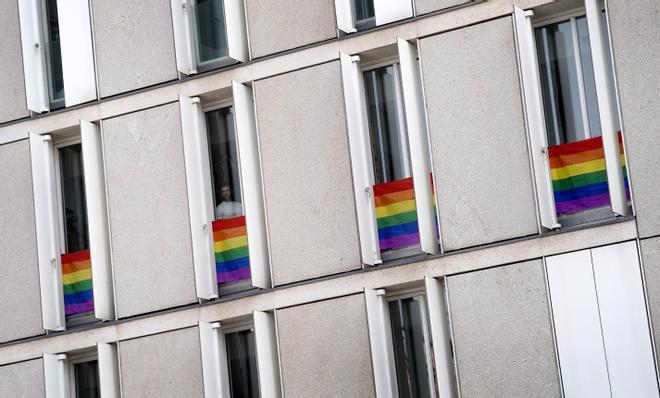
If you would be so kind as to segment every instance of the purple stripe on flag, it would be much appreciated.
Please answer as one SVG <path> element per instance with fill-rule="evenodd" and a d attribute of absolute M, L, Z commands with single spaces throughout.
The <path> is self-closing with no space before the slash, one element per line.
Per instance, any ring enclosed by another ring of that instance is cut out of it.
<path fill-rule="evenodd" d="M 68 316 L 88 312 L 94 311 L 94 304 L 93 300 L 88 300 L 87 302 L 71 304 L 65 306 L 65 315 Z"/>
<path fill-rule="evenodd" d="M 241 268 L 233 271 L 225 272 L 219 272 L 217 275 L 217 279 L 218 283 L 223 283 L 234 282 L 243 280 L 248 279 L 251 277 L 250 267 Z"/>
<path fill-rule="evenodd" d="M 605 193 L 603 194 L 595 195 L 579 199 L 571 200 L 572 201 L 558 202 L 556 203 L 556 207 L 557 213 L 574 213 L 598 207 L 606 206 L 610 205 L 610 200 L 609 193 Z"/>
<path fill-rule="evenodd" d="M 380 240 L 380 249 L 383 250 L 392 249 L 396 249 L 408 246 L 412 246 L 420 243 L 419 232 L 414 232 L 416 233 L 407 234 Z"/>

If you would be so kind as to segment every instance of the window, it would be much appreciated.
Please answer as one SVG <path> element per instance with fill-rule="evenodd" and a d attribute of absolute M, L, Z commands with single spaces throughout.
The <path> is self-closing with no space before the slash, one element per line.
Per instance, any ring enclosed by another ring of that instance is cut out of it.
<path fill-rule="evenodd" d="M 226 89 L 207 94 L 203 98 L 180 96 L 180 107 L 193 249 L 196 289 L 199 298 L 207 300 L 217 298 L 220 293 L 227 294 L 255 287 L 267 288 L 271 286 L 267 247 L 260 162 L 256 132 L 252 88 L 246 85 L 233 82 L 229 96 Z"/>
<path fill-rule="evenodd" d="M 449 397 L 457 394 L 453 352 L 444 284 L 441 280 L 425 277 L 424 288 L 408 285 L 375 290 L 365 288 L 365 295 L 371 351 L 377 396 L 422 397 Z"/>
<path fill-rule="evenodd" d="M 89 4 L 87 0 L 74 1 L 36 0 L 18 1 L 24 73 L 28 109 L 35 112 L 45 112 L 62 107 L 75 105 L 97 99 L 93 48 Z"/>
<path fill-rule="evenodd" d="M 414 16 L 413 15 L 412 0 L 335 0 L 335 7 L 338 29 L 345 33 L 353 33 L 359 30 L 364 30 Z"/>
<path fill-rule="evenodd" d="M 60 354 L 43 354 L 43 360 L 46 396 L 51 397 L 82 398 L 99 398 L 103 390 L 103 398 L 119 398 L 120 394 L 119 387 L 119 372 L 117 348 L 116 344 L 104 343 L 97 343 L 96 347 L 80 349 Z"/>
<path fill-rule="evenodd" d="M 358 56 L 340 54 L 343 82 L 344 96 L 353 174 L 362 260 L 366 265 L 378 265 L 383 261 L 424 252 L 434 254 L 439 252 L 439 235 L 436 220 L 429 145 L 417 47 L 408 41 L 397 39 L 397 45 L 370 50 Z"/>
<path fill-rule="evenodd" d="M 70 141 L 55 145 L 56 157 L 56 172 L 59 176 L 59 183 L 58 196 L 60 200 L 61 249 L 62 279 L 66 320 L 68 325 L 72 325 L 94 321 L 94 302 L 92 284 L 91 262 L 85 190 L 85 178 L 83 169 L 82 146 L 79 142 L 72 145 Z"/>
<path fill-rule="evenodd" d="M 609 45 L 606 16 L 597 0 L 584 0 L 585 8 L 566 11 L 558 16 L 555 8 L 539 8 L 536 26 L 532 27 L 533 12 L 515 8 L 515 17 L 523 91 L 542 226 L 551 229 L 601 220 L 618 215 L 630 215 L 629 193 L 627 185 L 625 161 Z"/>
<path fill-rule="evenodd" d="M 45 0 L 45 13 L 46 17 L 45 21 L 46 29 L 46 55 L 48 68 L 49 94 L 50 103 L 52 109 L 64 106 L 64 85 L 62 64 L 60 42 L 60 34 L 56 0 Z"/>
<path fill-rule="evenodd" d="M 260 397 L 281 397 L 281 392 L 274 313 L 268 312 L 254 311 L 252 315 L 212 323 L 200 322 L 199 326 L 205 396 L 210 397 L 218 396 L 239 398 Z"/>
<path fill-rule="evenodd" d="M 431 348 L 429 325 L 426 313 L 425 295 L 417 294 L 410 297 L 388 300 L 392 333 L 392 340 L 394 352 L 398 391 L 401 398 L 426 397 L 436 396 L 431 387 L 435 384 L 434 377 L 433 354 Z"/>
<path fill-rule="evenodd" d="M 231 386 L 231 397 L 259 398 L 259 394 L 256 355 L 255 336 L 253 328 L 224 334 L 225 335 L 230 386 Z"/>
<path fill-rule="evenodd" d="M 244 5 L 242 0 L 171 0 L 177 67 L 180 73 L 190 75 L 239 62 L 244 62 L 249 60 Z"/>
<path fill-rule="evenodd" d="M 80 121 L 79 127 L 68 128 L 51 135 L 29 134 L 32 172 L 43 321 L 44 329 L 55 331 L 63 330 L 67 327 L 93 321 L 97 319 L 111 320 L 115 319 L 112 274 L 110 260 L 109 235 L 100 127 L 92 122 Z"/>

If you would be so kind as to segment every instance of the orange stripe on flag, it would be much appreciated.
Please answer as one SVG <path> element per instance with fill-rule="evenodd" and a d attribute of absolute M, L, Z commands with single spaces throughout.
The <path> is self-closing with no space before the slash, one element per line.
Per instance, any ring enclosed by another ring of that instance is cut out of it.
<path fill-rule="evenodd" d="M 231 228 L 220 230 L 214 231 L 214 241 L 217 242 L 223 240 L 241 236 L 247 236 L 246 226 L 242 226 L 240 227 Z"/>
<path fill-rule="evenodd" d="M 385 206 L 390 204 L 408 200 L 415 199 L 414 190 L 410 189 L 411 190 L 407 190 L 399 192 L 394 192 L 374 197 L 376 207 Z"/>

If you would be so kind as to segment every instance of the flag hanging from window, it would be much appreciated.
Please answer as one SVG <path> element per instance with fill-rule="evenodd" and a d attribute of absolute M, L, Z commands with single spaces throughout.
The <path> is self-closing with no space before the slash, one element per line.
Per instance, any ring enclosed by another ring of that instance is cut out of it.
<path fill-rule="evenodd" d="M 70 316 L 90 312 L 94 310 L 90 253 L 89 249 L 82 251 L 61 255 L 62 273 L 62 278 L 65 309 L 65 315 Z"/>
<path fill-rule="evenodd" d="M 379 238 L 379 244 L 381 251 L 398 249 L 412 246 L 419 245 L 420 241 L 415 200 L 413 181 L 412 177 L 404 179 L 376 185 L 373 187 Z"/>
<path fill-rule="evenodd" d="M 249 279 L 251 277 L 250 268 L 245 216 L 242 216 L 233 218 L 213 221 L 214 248 L 217 276 L 217 282 L 221 284 Z"/>

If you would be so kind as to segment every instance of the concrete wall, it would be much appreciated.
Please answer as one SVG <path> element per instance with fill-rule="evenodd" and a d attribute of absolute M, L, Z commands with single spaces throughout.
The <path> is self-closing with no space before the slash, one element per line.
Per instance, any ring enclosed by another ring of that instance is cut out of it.
<path fill-rule="evenodd" d="M 251 55 L 255 58 L 274 53 L 333 38 L 337 36 L 336 23 L 333 0 L 245 0 L 246 7 Z"/>
<path fill-rule="evenodd" d="M 366 307 L 363 294 L 359 294 L 278 310 L 276 313 L 280 352 L 280 359 L 284 394 L 287 398 L 308 397 L 375 397 L 367 323 Z"/>
<path fill-rule="evenodd" d="M 114 273 L 115 277 L 117 310 L 119 318 L 196 302 L 188 205 L 179 106 L 175 103 L 102 121 L 102 127 L 106 168 L 106 177 Z"/>
<path fill-rule="evenodd" d="M 27 109 L 22 60 L 21 42 L 20 35 L 18 11 L 18 0 L 2 0 L 0 4 L 0 45 L 0 94 L 0 123 L 28 116 L 30 115 Z"/>
<path fill-rule="evenodd" d="M 119 348 L 122 394 L 123 398 L 148 398 L 153 397 L 166 398 L 170 397 L 175 398 L 184 397 L 191 398 L 204 397 L 201 362 L 201 354 L 198 327 L 193 327 L 132 340 L 120 342 Z"/>
<path fill-rule="evenodd" d="M 339 61 L 337 61 L 255 82 L 255 87 L 258 124 L 271 255 L 272 274 L 275 285 L 361 268 L 357 227 Z"/>
<path fill-rule="evenodd" d="M 660 124 L 660 68 L 660 43 L 658 39 L 660 35 L 660 3 L 656 0 L 641 0 L 634 3 L 622 0 L 609 0 L 608 5 L 614 58 L 623 124 L 624 137 L 640 236 L 648 237 L 660 234 L 660 209 L 657 205 L 660 201 L 660 170 L 657 166 L 657 155 L 660 151 L 660 136 L 658 128 Z"/>
<path fill-rule="evenodd" d="M 28 361 L 0 367 L 0 393 L 3 397 L 20 398 L 32 398 L 45 397 L 43 366 L 42 358 Z"/>
<path fill-rule="evenodd" d="M 416 15 L 420 15 L 458 5 L 468 3 L 471 1 L 469 0 L 415 0 L 415 7 Z"/>
<path fill-rule="evenodd" d="M 646 291 L 651 320 L 652 320 L 653 332 L 657 353 L 660 348 L 660 238 L 653 238 L 640 241 L 643 269 L 646 285 Z"/>
<path fill-rule="evenodd" d="M 101 98 L 175 79 L 177 75 L 170 2 L 161 0 L 91 0 L 94 28 L 98 82 Z"/>
<path fill-rule="evenodd" d="M 511 17 L 496 20 L 420 40 L 421 58 L 429 124 L 442 241 L 446 251 L 538 233 L 533 187 L 519 82 L 517 61 Z"/>
<path fill-rule="evenodd" d="M 27 140 L 0 146 L 0 228 L 0 282 L 3 286 L 0 290 L 0 318 L 3 324 L 0 328 L 0 342 L 37 335 L 43 333 L 42 324 L 34 210 L 29 144 Z"/>
<path fill-rule="evenodd" d="M 447 282 L 461 394 L 465 397 L 556 397 L 561 395 L 543 267 L 540 259 L 522 263 L 449 277 Z"/>

